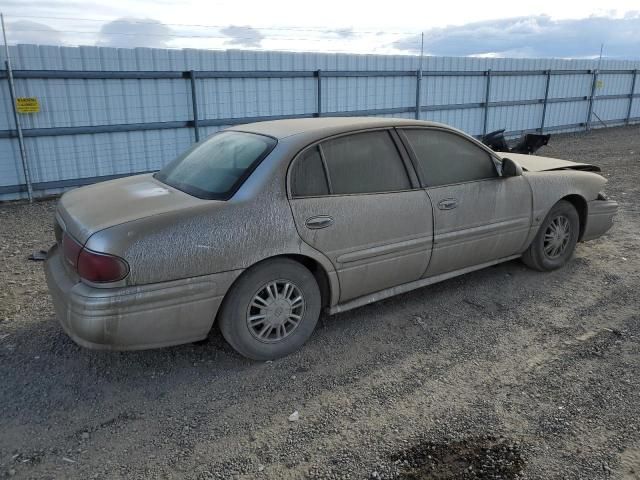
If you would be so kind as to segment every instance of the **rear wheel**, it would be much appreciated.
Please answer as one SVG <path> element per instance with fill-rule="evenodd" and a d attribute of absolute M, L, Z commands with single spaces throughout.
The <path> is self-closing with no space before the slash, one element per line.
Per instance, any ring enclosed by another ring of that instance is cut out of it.
<path fill-rule="evenodd" d="M 578 240 L 580 226 L 578 213 L 575 208 L 570 202 L 562 200 L 554 205 L 541 225 L 536 237 L 522 257 L 523 262 L 531 268 L 541 271 L 550 271 L 561 267 L 566 264 L 573 254 Z"/>
<path fill-rule="evenodd" d="M 302 265 L 292 260 L 283 258 L 263 262 L 249 269 L 241 276 L 228 293 L 220 312 L 219 323 L 222 334 L 229 344 L 242 355 L 255 360 L 270 360 L 285 356 L 299 349 L 311 335 L 319 317 L 321 306 L 321 297 L 318 285 L 312 273 Z"/>

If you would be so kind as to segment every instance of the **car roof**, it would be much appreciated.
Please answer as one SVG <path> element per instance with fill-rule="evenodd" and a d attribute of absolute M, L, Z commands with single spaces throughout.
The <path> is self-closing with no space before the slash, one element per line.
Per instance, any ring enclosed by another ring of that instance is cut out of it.
<path fill-rule="evenodd" d="M 228 130 L 242 131 L 272 136 L 280 140 L 296 136 L 302 136 L 309 142 L 329 136 L 347 132 L 371 128 L 407 126 L 446 126 L 434 122 L 397 118 L 365 117 L 322 117 L 320 118 L 309 118 L 287 119 L 257 122 L 232 127 Z"/>

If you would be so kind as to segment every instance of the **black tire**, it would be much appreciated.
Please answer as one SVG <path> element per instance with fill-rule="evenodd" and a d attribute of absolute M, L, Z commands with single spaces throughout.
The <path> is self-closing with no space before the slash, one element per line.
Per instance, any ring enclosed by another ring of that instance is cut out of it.
<path fill-rule="evenodd" d="M 273 360 L 287 355 L 299 349 L 308 339 L 314 330 L 321 311 L 321 297 L 320 290 L 314 276 L 306 267 L 290 259 L 278 258 L 260 263 L 248 269 L 235 283 L 226 296 L 218 317 L 220 329 L 225 339 L 237 352 L 253 360 Z M 261 316 L 266 317 L 261 324 L 259 320 L 250 322 L 250 318 L 254 319 Z M 302 308 L 294 301 L 298 296 L 302 297 Z M 260 309 L 254 305 L 270 302 L 268 306 Z M 269 331 L 263 333 L 264 337 L 257 338 L 263 328 Z M 295 327 L 293 322 L 297 316 L 301 317 Z M 283 323 L 275 326 L 270 321 Z M 262 301 L 258 302 L 256 297 L 261 297 Z M 271 296 L 274 287 L 276 293 Z"/>
<path fill-rule="evenodd" d="M 542 223 L 536 236 L 529 247 L 524 253 L 522 257 L 523 262 L 529 267 L 541 271 L 549 271 L 557 269 L 565 265 L 573 255 L 578 240 L 580 225 L 579 215 L 574 206 L 569 201 L 561 200 L 553 206 Z M 562 223 L 566 220 L 569 234 L 565 244 L 556 255 L 552 255 L 554 248 L 553 239 L 549 240 L 549 243 L 545 244 L 545 240 L 550 236 L 553 236 L 554 228 L 559 224 L 553 222 L 558 222 Z M 551 249 L 551 253 L 547 252 Z"/>

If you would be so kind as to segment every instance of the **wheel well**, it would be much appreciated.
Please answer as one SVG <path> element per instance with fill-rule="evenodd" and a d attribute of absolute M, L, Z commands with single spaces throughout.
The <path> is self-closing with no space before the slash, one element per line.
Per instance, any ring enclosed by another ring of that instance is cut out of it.
<path fill-rule="evenodd" d="M 321 296 L 322 307 L 328 307 L 331 299 L 331 290 L 328 276 L 326 271 L 322 265 L 312 258 L 303 255 L 295 254 L 280 255 L 282 257 L 291 259 L 305 266 L 314 276 L 318 284 L 320 290 Z M 271 257 L 275 259 L 279 257 Z"/>
<path fill-rule="evenodd" d="M 309 257 L 298 254 L 284 254 L 263 259 L 252 266 L 252 267 L 266 261 L 278 258 L 287 258 L 297 262 L 304 266 L 314 275 L 319 287 L 321 295 L 321 304 L 322 308 L 329 307 L 331 299 L 331 289 L 327 272 L 321 264 Z M 239 275 L 234 281 L 225 294 L 222 302 L 216 314 L 214 321 L 214 325 L 219 325 L 218 317 L 233 286 L 242 275 Z"/>
<path fill-rule="evenodd" d="M 581 196 L 576 194 L 572 194 L 564 197 L 561 199 L 571 203 L 575 207 L 577 212 L 579 216 L 580 226 L 578 241 L 582 240 L 585 229 L 587 217 L 587 203 L 585 199 Z"/>

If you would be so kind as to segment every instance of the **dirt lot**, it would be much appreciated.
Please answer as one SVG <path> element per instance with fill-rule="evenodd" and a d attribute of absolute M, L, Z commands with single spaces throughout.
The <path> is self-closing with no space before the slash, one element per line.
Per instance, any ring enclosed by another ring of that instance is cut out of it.
<path fill-rule="evenodd" d="M 546 274 L 535 272 L 514 261 L 323 320 L 309 343 L 298 353 L 276 362 L 252 363 L 235 354 L 215 331 L 205 344 L 134 353 L 101 353 L 82 349 L 69 340 L 54 321 L 40 263 L 27 260 L 28 253 L 52 244 L 51 219 L 55 202 L 0 205 L 0 475 L 22 478 L 273 478 L 372 478 L 437 479 L 472 478 L 640 478 L 640 126 L 554 137 L 542 154 L 597 163 L 610 180 L 607 191 L 622 206 L 614 229 L 603 239 L 580 245 L 574 260 L 565 269 Z M 297 409 L 300 420 L 291 423 L 287 418 Z"/>

